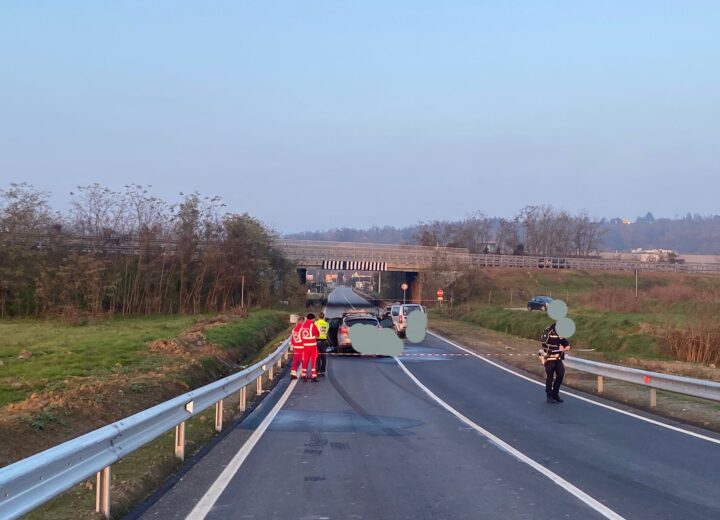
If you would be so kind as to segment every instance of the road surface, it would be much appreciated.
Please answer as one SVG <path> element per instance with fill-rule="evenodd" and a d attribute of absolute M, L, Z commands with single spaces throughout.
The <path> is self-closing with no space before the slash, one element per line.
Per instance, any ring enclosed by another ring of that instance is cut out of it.
<path fill-rule="evenodd" d="M 180 480 L 141 514 L 144 519 L 377 519 L 591 519 L 596 518 L 701 519 L 720 518 L 720 445 L 713 434 L 685 427 L 679 432 L 643 419 L 668 422 L 645 414 L 634 417 L 595 403 L 604 401 L 579 399 L 565 393 L 565 404 L 547 405 L 543 387 L 467 353 L 439 337 L 430 335 L 420 344 L 407 343 L 401 358 L 331 357 L 328 376 L 318 384 L 283 381 L 250 417 L 240 424 Z M 342 306 L 363 304 L 363 300 L 346 288 L 330 294 L 328 313 L 332 316 Z M 267 428 L 255 444 L 246 442 L 263 420 Z M 218 478 L 239 452 L 245 457 L 235 472 L 228 470 Z"/>

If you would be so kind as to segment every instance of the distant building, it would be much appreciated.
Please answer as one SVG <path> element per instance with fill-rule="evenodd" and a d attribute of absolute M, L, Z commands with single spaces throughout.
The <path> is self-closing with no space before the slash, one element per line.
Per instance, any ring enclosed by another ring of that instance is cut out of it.
<path fill-rule="evenodd" d="M 677 251 L 668 249 L 651 249 L 635 248 L 637 249 L 632 249 L 630 253 L 614 252 L 601 252 L 600 255 L 603 258 L 619 260 L 628 260 L 646 262 L 675 262 L 679 261 L 679 255 Z"/>

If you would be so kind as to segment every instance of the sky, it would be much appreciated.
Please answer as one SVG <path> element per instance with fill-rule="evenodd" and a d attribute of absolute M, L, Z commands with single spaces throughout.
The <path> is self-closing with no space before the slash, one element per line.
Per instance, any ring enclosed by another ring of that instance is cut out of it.
<path fill-rule="evenodd" d="M 403 226 L 436 219 L 459 219 L 479 210 L 493 216 L 511 216 L 527 204 L 546 204 L 599 217 L 667 216 L 720 213 L 720 2 L 685 0 L 503 0 L 253 1 L 4 1 L 0 13 L 0 189 L 19 181 L 52 192 L 52 205 L 62 209 L 74 187 L 98 182 L 118 190 L 128 183 L 151 185 L 155 194 L 171 202 L 192 191 L 221 196 L 231 212 L 250 212 L 281 232 L 378 225 Z"/>

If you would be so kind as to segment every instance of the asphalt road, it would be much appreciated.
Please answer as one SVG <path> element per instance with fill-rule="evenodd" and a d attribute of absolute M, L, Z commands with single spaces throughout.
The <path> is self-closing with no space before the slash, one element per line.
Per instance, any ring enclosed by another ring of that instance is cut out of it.
<path fill-rule="evenodd" d="M 328 318 L 340 317 L 346 309 L 351 309 L 374 308 L 366 300 L 347 287 L 338 287 L 328 295 L 328 302 L 325 311 Z"/>
<path fill-rule="evenodd" d="M 720 518 L 720 444 L 687 435 L 566 395 L 564 404 L 546 405 L 543 388 L 467 354 L 437 337 L 429 336 L 418 346 L 408 343 L 399 364 L 394 358 L 332 357 L 328 376 L 319 383 L 296 384 L 269 426 L 210 509 L 207 519 L 472 519 L 483 518 L 522 519 L 589 519 L 596 518 L 701 519 Z M 143 518 L 185 519 L 238 451 L 288 389 L 288 380 L 279 385 L 257 411 L 243 422 L 144 513 Z M 345 290 L 332 293 L 329 303 L 356 302 L 358 296 Z M 503 442 L 518 451 L 511 454 Z"/>

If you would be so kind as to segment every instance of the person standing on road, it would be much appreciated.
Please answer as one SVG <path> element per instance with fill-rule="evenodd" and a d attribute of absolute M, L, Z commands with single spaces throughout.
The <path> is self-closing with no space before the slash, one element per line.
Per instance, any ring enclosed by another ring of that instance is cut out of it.
<path fill-rule="evenodd" d="M 540 354 L 546 373 L 546 398 L 548 403 L 554 404 L 563 402 L 559 395 L 560 388 L 564 377 L 565 371 L 563 360 L 566 352 L 571 349 L 568 339 L 558 336 L 554 323 L 543 331 L 541 336 L 542 348 Z"/>
<path fill-rule="evenodd" d="M 318 340 L 318 376 L 325 376 L 327 365 L 327 357 L 326 350 L 328 346 L 328 336 L 329 324 L 325 319 L 325 314 L 322 312 L 319 313 L 319 318 L 315 323 L 319 331 Z"/>
<path fill-rule="evenodd" d="M 293 348 L 293 357 L 291 369 L 291 379 L 298 379 L 297 370 L 301 366 L 303 358 L 303 343 L 301 337 L 301 330 L 305 317 L 300 316 L 292 332 L 291 339 L 291 345 Z"/>
<path fill-rule="evenodd" d="M 303 363 L 302 374 L 303 382 L 307 381 L 308 371 L 310 371 L 311 379 L 314 383 L 318 381 L 316 363 L 317 365 L 318 343 L 319 331 L 315 323 L 315 315 L 309 312 L 300 330 L 301 339 L 303 344 Z"/>

